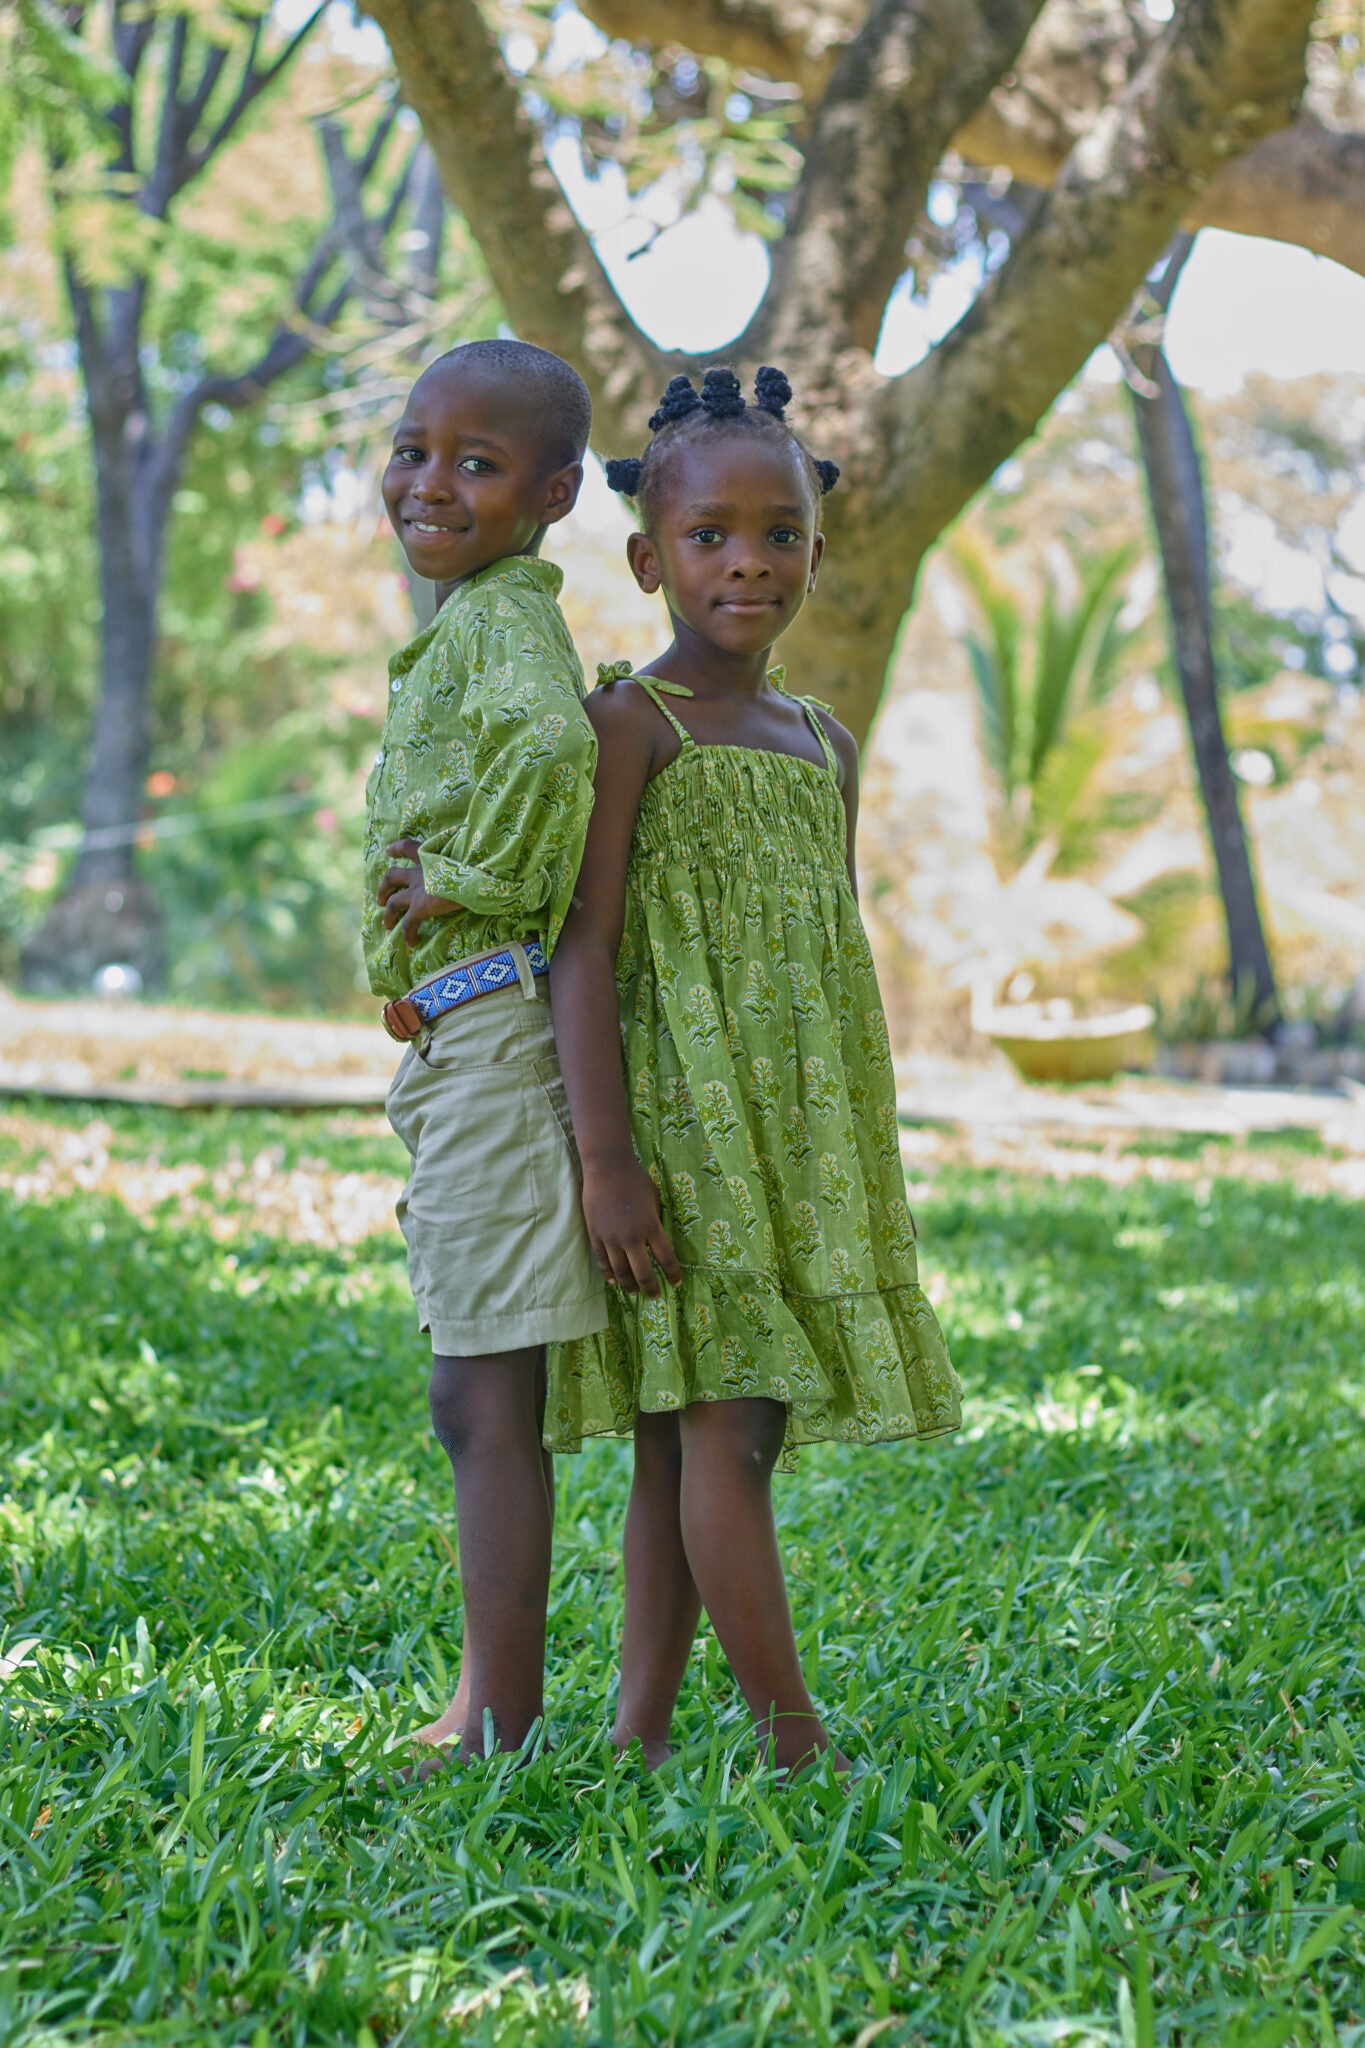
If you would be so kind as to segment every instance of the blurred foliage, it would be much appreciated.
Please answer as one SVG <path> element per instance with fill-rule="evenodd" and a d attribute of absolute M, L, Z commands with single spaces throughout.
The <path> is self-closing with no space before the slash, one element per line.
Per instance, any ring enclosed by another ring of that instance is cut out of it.
<path fill-rule="evenodd" d="M 496 331 L 498 309 L 473 243 L 458 222 L 443 237 L 434 292 L 409 290 L 409 276 L 430 253 L 400 210 L 391 239 L 393 296 L 357 302 L 268 402 L 239 413 L 210 405 L 201 419 L 170 521 L 152 708 L 153 742 L 145 814 L 183 814 L 307 793 L 299 809 L 151 842 L 139 858 L 165 899 L 172 991 L 197 1000 L 246 1004 L 354 1003 L 359 975 L 355 898 L 362 759 L 373 747 L 373 725 L 337 703 L 351 672 L 332 635 L 315 648 L 306 621 L 325 600 L 296 587 L 310 526 L 324 540 L 337 520 L 376 520 L 375 444 L 422 356 L 461 337 Z M 265 106 L 186 193 L 169 222 L 132 250 L 110 219 L 136 210 L 105 171 L 108 141 L 97 111 L 115 104 L 119 85 L 98 47 L 75 39 L 49 10 L 28 4 L 3 18 L 0 159 L 12 172 L 8 226 L 25 252 L 0 278 L 0 747 L 0 976 L 14 975 L 20 947 L 69 870 L 98 674 L 100 606 L 88 432 L 59 267 L 64 254 L 100 282 L 124 275 L 130 255 L 147 262 L 141 369 L 160 414 L 215 362 L 251 362 L 273 335 L 329 213 L 314 122 L 325 114 L 359 137 L 391 99 L 389 78 L 320 44 L 270 87 Z M 414 119 L 401 114 L 385 150 L 391 184 L 420 140 Z M 253 16 L 199 12 L 193 34 L 241 39 Z M 69 159 L 55 190 L 42 160 L 49 150 Z M 280 599 L 292 598 L 303 628 L 281 631 Z"/>
<path fill-rule="evenodd" d="M 274 723 L 267 739 L 240 738 L 219 756 L 195 794 L 209 821 L 199 833 L 153 839 L 143 861 L 165 911 L 172 994 L 221 1007 L 260 1005 L 288 1010 L 346 1008 L 354 998 L 360 978 L 356 880 L 361 860 L 362 820 L 354 799 L 355 773 L 374 747 L 374 727 L 367 719 L 343 714 L 325 715 L 311 707 Z"/>
<path fill-rule="evenodd" d="M 1055 861 L 1062 870 L 1079 865 L 1092 848 L 1099 822 L 1091 798 L 1095 774 L 1109 749 L 1109 733 L 1099 711 L 1126 666 L 1137 635 L 1123 620 L 1125 597 L 1120 583 L 1134 565 L 1135 550 L 1124 545 L 1089 558 L 1067 555 L 1051 566 L 1033 618 L 979 551 L 959 537 L 949 555 L 973 599 L 981 629 L 963 636 L 980 705 L 983 748 L 1005 800 L 1007 853 L 1015 864 L 1046 837 L 1056 841 Z"/>
<path fill-rule="evenodd" d="M 598 176 L 606 165 L 619 166 L 632 197 L 666 186 L 670 221 L 694 211 L 707 197 L 723 200 L 741 229 L 771 239 L 781 233 L 785 216 L 783 195 L 795 185 L 802 161 L 790 135 L 803 110 L 797 89 L 713 57 L 695 54 L 668 36 L 647 52 L 599 37 L 587 47 L 576 37 L 573 56 L 564 55 L 556 28 L 566 12 L 557 0 L 504 0 L 494 13 L 531 85 L 537 111 L 579 141 L 587 171 Z"/>

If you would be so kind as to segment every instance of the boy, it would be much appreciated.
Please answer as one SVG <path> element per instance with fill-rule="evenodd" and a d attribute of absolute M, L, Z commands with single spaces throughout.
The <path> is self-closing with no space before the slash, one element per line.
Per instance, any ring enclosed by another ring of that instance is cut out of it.
<path fill-rule="evenodd" d="M 398 1208 L 421 1325 L 432 1337 L 431 1420 L 455 1472 L 466 1651 L 456 1699 L 418 1738 L 439 1748 L 458 1739 L 460 1756 L 483 1755 L 488 1714 L 499 1746 L 517 1747 L 541 1711 L 553 1496 L 552 1464 L 541 1448 L 546 1341 L 587 1335 L 606 1323 L 602 1282 L 586 1239 L 549 1012 L 547 962 L 572 897 L 591 805 L 596 742 L 582 705 L 583 675 L 556 600 L 562 572 L 536 558 L 546 529 L 569 513 L 578 495 L 590 422 L 590 394 L 567 362 L 529 344 L 500 340 L 465 344 L 430 365 L 410 393 L 382 485 L 387 514 L 414 571 L 439 586 L 436 620 L 393 658 L 383 739 L 367 791 L 364 945 L 369 979 L 392 1035 L 410 1044 L 387 1098 L 390 1120 L 409 1151 L 412 1169 Z"/>

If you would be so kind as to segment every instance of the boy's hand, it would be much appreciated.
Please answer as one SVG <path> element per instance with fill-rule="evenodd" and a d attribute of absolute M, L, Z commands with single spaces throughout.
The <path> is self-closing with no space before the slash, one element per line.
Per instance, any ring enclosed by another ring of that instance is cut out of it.
<path fill-rule="evenodd" d="M 660 1294 L 659 1271 L 672 1286 L 681 1282 L 682 1270 L 672 1245 L 663 1228 L 657 1191 L 646 1170 L 634 1158 L 611 1165 L 585 1166 L 582 1202 L 585 1220 L 595 1258 L 605 1278 L 625 1290 L 656 1297 Z"/>
<path fill-rule="evenodd" d="M 421 866 L 419 842 L 411 837 L 391 842 L 385 849 L 390 858 L 403 864 L 390 866 L 382 876 L 376 893 L 378 902 L 384 910 L 383 927 L 391 931 L 401 918 L 404 939 L 410 948 L 417 944 L 421 924 L 428 919 L 450 913 L 461 906 L 451 900 L 427 893 Z"/>

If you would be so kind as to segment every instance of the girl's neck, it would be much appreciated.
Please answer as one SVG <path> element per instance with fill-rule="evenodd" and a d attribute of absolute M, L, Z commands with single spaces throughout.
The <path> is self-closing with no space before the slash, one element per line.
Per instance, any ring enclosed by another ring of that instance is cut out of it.
<path fill-rule="evenodd" d="M 673 616 L 674 637 L 668 648 L 641 672 L 686 687 L 699 697 L 757 697 L 764 689 L 771 664 L 772 644 L 755 652 L 737 653 L 718 646 Z"/>

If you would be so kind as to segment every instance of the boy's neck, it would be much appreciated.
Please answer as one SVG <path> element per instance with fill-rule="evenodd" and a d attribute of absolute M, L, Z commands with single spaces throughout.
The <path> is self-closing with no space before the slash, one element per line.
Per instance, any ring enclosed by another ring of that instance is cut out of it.
<path fill-rule="evenodd" d="M 481 564 L 462 577 L 447 583 L 437 583 L 433 585 L 436 598 L 436 610 L 439 611 L 453 592 L 491 567 L 498 561 L 523 557 L 538 558 L 546 529 L 542 528 L 525 547 Z"/>
<path fill-rule="evenodd" d="M 719 647 L 673 615 L 674 638 L 669 647 L 641 672 L 686 687 L 699 697 L 758 696 L 765 688 L 774 644 L 753 652 L 738 653 Z"/>

